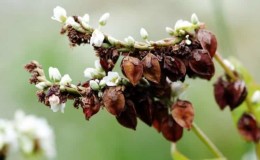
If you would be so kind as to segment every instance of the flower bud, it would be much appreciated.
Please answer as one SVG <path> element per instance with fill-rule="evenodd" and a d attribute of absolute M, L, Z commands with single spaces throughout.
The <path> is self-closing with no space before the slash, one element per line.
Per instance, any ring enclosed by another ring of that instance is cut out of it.
<path fill-rule="evenodd" d="M 251 101 L 252 103 L 256 103 L 255 104 L 260 102 L 260 90 L 258 90 L 254 92 L 252 96 Z"/>
<path fill-rule="evenodd" d="M 75 21 L 73 17 L 68 17 L 66 21 L 66 24 L 71 26 L 75 29 L 77 30 L 81 29 L 81 28 L 80 24 Z"/>
<path fill-rule="evenodd" d="M 142 77 L 143 73 L 143 66 L 141 62 L 138 58 L 128 56 L 126 57 L 122 60 L 122 66 L 121 64 L 123 72 L 129 80 L 134 86 L 137 85 Z"/>
<path fill-rule="evenodd" d="M 189 130 L 191 129 L 194 117 L 194 110 L 192 105 L 189 101 L 177 100 L 177 101 L 172 107 L 172 116 L 174 119 L 181 127 L 186 128 Z"/>
<path fill-rule="evenodd" d="M 49 78 L 54 81 L 60 81 L 61 77 L 61 75 L 58 69 L 53 67 L 49 67 Z"/>
<path fill-rule="evenodd" d="M 90 45 L 96 46 L 97 47 L 101 47 L 105 38 L 104 34 L 97 29 L 96 28 L 92 34 L 90 41 Z"/>
<path fill-rule="evenodd" d="M 97 70 L 93 68 L 86 68 L 84 71 L 84 75 L 87 79 L 88 80 L 93 79 L 95 74 L 96 74 Z"/>
<path fill-rule="evenodd" d="M 129 36 L 123 40 L 127 41 L 126 42 L 128 46 L 134 46 L 135 42 L 134 38 L 130 36 Z"/>
<path fill-rule="evenodd" d="M 161 71 L 160 64 L 156 56 L 151 53 L 148 53 L 143 59 L 142 61 L 144 70 L 143 73 L 144 77 L 150 81 L 151 81 L 158 84 L 160 82 L 161 76 Z"/>
<path fill-rule="evenodd" d="M 197 24 L 199 23 L 199 20 L 196 14 L 194 12 L 191 17 L 191 20 L 192 24 L 196 25 Z"/>
<path fill-rule="evenodd" d="M 113 37 L 112 36 L 108 36 L 108 39 L 109 43 L 113 44 L 111 45 L 116 45 L 119 41 Z"/>
<path fill-rule="evenodd" d="M 148 36 L 148 32 L 143 28 L 140 29 L 140 34 L 143 39 L 146 40 L 147 40 Z"/>
<path fill-rule="evenodd" d="M 174 35 L 174 29 L 170 28 L 171 27 L 167 27 L 165 28 L 167 33 L 172 36 Z"/>
<path fill-rule="evenodd" d="M 91 80 L 90 79 L 89 84 L 91 88 L 92 89 L 96 91 L 98 91 L 100 88 L 98 84 L 95 80 Z"/>
<path fill-rule="evenodd" d="M 68 85 L 72 82 L 72 80 L 68 74 L 66 74 L 61 78 L 60 83 L 60 85 L 65 85 L 63 86 Z"/>
<path fill-rule="evenodd" d="M 47 83 L 45 82 L 40 82 L 35 85 L 38 89 L 42 90 L 47 87 Z"/>
<path fill-rule="evenodd" d="M 108 112 L 110 112 L 112 115 L 119 116 L 121 113 L 125 108 L 125 98 L 122 91 L 121 87 L 110 87 L 104 91 L 103 97 L 103 101 L 104 105 Z"/>
<path fill-rule="evenodd" d="M 66 11 L 65 9 L 59 6 L 58 6 L 54 8 L 53 11 L 53 16 L 51 17 L 52 19 L 62 23 L 65 23 L 67 18 Z"/>
<path fill-rule="evenodd" d="M 78 19 L 82 25 L 85 29 L 89 29 L 90 28 L 89 21 L 89 16 L 90 15 L 86 14 L 82 17 L 78 17 Z"/>
<path fill-rule="evenodd" d="M 99 25 L 101 26 L 105 26 L 107 22 L 108 18 L 109 20 L 110 14 L 108 13 L 106 13 L 102 15 L 99 20 Z"/>
<path fill-rule="evenodd" d="M 185 33 L 185 31 L 190 29 L 193 25 L 193 24 L 187 21 L 183 20 L 178 20 L 175 25 L 174 29 L 175 31 L 179 31 L 183 30 Z"/>

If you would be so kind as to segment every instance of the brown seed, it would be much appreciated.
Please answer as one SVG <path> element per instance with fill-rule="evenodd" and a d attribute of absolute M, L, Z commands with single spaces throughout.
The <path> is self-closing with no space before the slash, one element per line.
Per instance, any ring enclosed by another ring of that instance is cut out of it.
<path fill-rule="evenodd" d="M 161 130 L 164 137 L 168 140 L 172 142 L 176 142 L 182 137 L 183 133 L 183 128 L 176 123 L 174 119 L 173 119 L 171 115 L 168 115 L 168 117 L 164 119 L 162 123 L 162 127 Z"/>
<path fill-rule="evenodd" d="M 161 132 L 162 124 L 163 120 L 166 118 L 168 118 L 168 108 L 161 103 L 159 102 L 154 102 L 153 113 L 152 111 L 153 115 L 153 123 L 152 123 L 154 128 L 159 132 Z"/>
<path fill-rule="evenodd" d="M 137 116 L 136 111 L 134 105 L 134 103 L 130 100 L 126 100 L 126 104 L 124 112 L 123 110 L 120 115 L 116 117 L 117 120 L 122 126 L 135 130 L 137 125 Z"/>
<path fill-rule="evenodd" d="M 253 142 L 258 143 L 260 139 L 260 129 L 259 129 L 256 121 L 254 116 L 250 114 L 246 113 L 244 113 L 238 122 L 238 129 L 241 135 L 248 141 L 255 141 Z"/>
<path fill-rule="evenodd" d="M 143 67 L 144 68 L 143 73 L 144 77 L 150 81 L 151 81 L 158 84 L 160 82 L 161 76 L 161 71 L 160 64 L 156 56 L 151 53 L 148 53 L 143 59 L 142 61 Z"/>
<path fill-rule="evenodd" d="M 88 120 L 100 110 L 100 104 L 97 97 L 94 95 L 89 95 L 89 96 L 82 98 L 81 103 L 83 111 L 83 112 L 85 115 L 86 120 Z"/>
<path fill-rule="evenodd" d="M 143 73 L 143 66 L 141 62 L 138 58 L 128 56 L 126 57 L 122 60 L 122 65 L 121 65 L 123 72 L 129 80 L 134 86 L 138 84 L 138 83 L 142 77 Z"/>
<path fill-rule="evenodd" d="M 172 116 L 177 123 L 182 127 L 184 128 L 191 129 L 194 117 L 194 110 L 192 105 L 189 101 L 177 100 L 177 101 L 172 107 Z"/>
<path fill-rule="evenodd" d="M 186 73 L 186 68 L 184 63 L 180 59 L 175 57 L 175 58 L 169 56 L 165 56 L 164 59 L 164 63 L 163 67 L 167 77 L 172 81 L 175 81 L 180 80 L 184 78 Z"/>
<path fill-rule="evenodd" d="M 221 110 L 223 110 L 228 104 L 226 97 L 226 89 L 225 89 L 228 84 L 229 83 L 225 81 L 220 77 L 214 85 L 214 93 L 215 99 Z"/>
<path fill-rule="evenodd" d="M 212 58 L 213 58 L 217 49 L 217 40 L 215 35 L 209 31 L 204 29 L 200 29 L 197 34 L 197 37 L 200 42 L 202 47 L 208 51 L 211 57 Z"/>
<path fill-rule="evenodd" d="M 152 124 L 152 108 L 153 108 L 152 104 L 152 100 L 148 97 L 145 96 L 145 97 L 139 99 L 139 101 L 135 102 L 135 106 L 138 117 L 145 123 L 149 126 L 153 125 Z"/>
<path fill-rule="evenodd" d="M 196 49 L 192 51 L 192 56 L 190 60 L 189 61 L 189 66 L 190 68 L 198 77 L 209 80 L 214 76 L 215 70 L 214 63 L 213 63 L 211 58 L 207 50 Z"/>
<path fill-rule="evenodd" d="M 122 90 L 120 86 L 116 87 L 110 87 L 104 91 L 103 97 L 103 101 L 104 105 L 108 112 L 110 112 L 112 115 L 119 116 L 124 109 L 125 105 L 125 98 L 123 94 Z"/>

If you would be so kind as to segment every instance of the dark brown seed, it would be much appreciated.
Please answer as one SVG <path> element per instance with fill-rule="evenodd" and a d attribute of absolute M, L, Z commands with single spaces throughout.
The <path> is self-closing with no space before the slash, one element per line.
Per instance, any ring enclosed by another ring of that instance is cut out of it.
<path fill-rule="evenodd" d="M 138 58 L 128 56 L 126 57 L 122 60 L 122 65 L 121 65 L 123 72 L 129 80 L 134 86 L 138 84 L 138 83 L 142 77 L 143 73 L 143 66 L 141 62 Z"/>
<path fill-rule="evenodd" d="M 130 100 L 126 100 L 126 104 L 124 112 L 123 110 L 120 115 L 116 117 L 117 121 L 123 126 L 127 128 L 129 128 L 135 130 L 137 125 L 137 116 L 136 111 L 134 105 L 134 103 Z"/>
<path fill-rule="evenodd" d="M 257 123 L 253 115 L 246 113 L 244 113 L 238 122 L 238 129 L 241 135 L 248 141 L 255 141 L 253 142 L 258 143 L 260 139 L 260 130 L 257 125 Z"/>
<path fill-rule="evenodd" d="M 161 103 L 159 102 L 154 102 L 153 113 L 153 123 L 152 123 L 154 128 L 159 132 L 161 132 L 162 124 L 163 120 L 166 118 L 168 118 L 168 108 Z"/>
<path fill-rule="evenodd" d="M 83 111 L 83 112 L 85 115 L 86 120 L 88 120 L 95 114 L 100 110 L 100 104 L 97 97 L 95 95 L 92 95 L 82 98 L 82 103 L 81 103 Z"/>
<path fill-rule="evenodd" d="M 160 64 L 156 56 L 151 53 L 149 53 L 143 58 L 142 62 L 144 69 L 143 73 L 144 77 L 150 81 L 151 81 L 158 84 L 160 82 L 161 76 L 161 71 Z"/>
<path fill-rule="evenodd" d="M 177 101 L 172 107 L 172 115 L 174 119 L 180 126 L 184 128 L 191 129 L 194 117 L 194 110 L 192 105 L 189 101 L 177 100 Z"/>
<path fill-rule="evenodd" d="M 173 119 L 171 115 L 168 115 L 168 117 L 164 119 L 162 123 L 162 127 L 161 130 L 164 137 L 168 140 L 172 142 L 176 142 L 182 137 L 183 133 L 183 128 L 176 123 L 174 119 Z"/>
<path fill-rule="evenodd" d="M 186 68 L 184 63 L 178 58 L 174 58 L 169 56 L 165 56 L 164 58 L 164 62 L 163 67 L 167 77 L 172 81 L 176 81 L 184 78 L 186 73 Z"/>
<path fill-rule="evenodd" d="M 202 48 L 208 51 L 211 57 L 212 58 L 213 58 L 216 52 L 217 48 L 217 40 L 215 35 L 209 31 L 204 29 L 200 29 L 197 34 L 197 37 L 201 44 Z"/>
<path fill-rule="evenodd" d="M 153 125 L 152 124 L 152 108 L 153 108 L 152 104 L 152 100 L 148 97 L 143 97 L 145 98 L 141 98 L 139 101 L 138 100 L 135 104 L 137 114 L 140 119 L 149 126 Z"/>
<path fill-rule="evenodd" d="M 119 116 L 124 109 L 125 105 L 125 98 L 121 89 L 121 87 L 110 87 L 104 91 L 103 100 L 104 105 L 108 112 L 110 112 L 112 115 Z"/>
<path fill-rule="evenodd" d="M 215 70 L 214 63 L 213 63 L 211 58 L 207 50 L 206 50 L 197 49 L 192 51 L 192 56 L 190 60 L 189 61 L 189 66 L 190 68 L 198 77 L 209 80 L 214 76 Z"/>
<path fill-rule="evenodd" d="M 229 83 L 225 81 L 220 77 L 214 85 L 214 93 L 215 99 L 217 103 L 221 110 L 223 110 L 228 104 L 226 97 L 226 88 L 228 84 Z"/>
<path fill-rule="evenodd" d="M 244 101 L 246 97 L 248 92 L 247 91 L 244 81 L 240 80 L 238 80 L 234 82 L 228 84 L 226 91 L 227 92 L 226 96 L 227 96 L 226 98 L 227 100 L 231 110 L 232 110 L 236 108 Z"/>

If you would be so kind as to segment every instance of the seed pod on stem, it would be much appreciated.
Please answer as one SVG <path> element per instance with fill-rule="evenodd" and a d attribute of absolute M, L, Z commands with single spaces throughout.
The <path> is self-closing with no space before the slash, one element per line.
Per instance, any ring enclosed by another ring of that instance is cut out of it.
<path fill-rule="evenodd" d="M 156 56 L 151 53 L 148 53 L 143 59 L 142 61 L 144 69 L 143 73 L 144 77 L 150 81 L 154 82 L 155 83 L 159 83 L 161 78 L 161 69 L 160 64 Z"/>

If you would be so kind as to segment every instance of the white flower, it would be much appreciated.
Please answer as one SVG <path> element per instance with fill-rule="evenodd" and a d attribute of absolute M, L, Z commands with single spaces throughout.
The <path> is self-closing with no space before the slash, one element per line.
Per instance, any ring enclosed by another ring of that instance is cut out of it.
<path fill-rule="evenodd" d="M 101 26 L 105 26 L 107 22 L 108 18 L 109 20 L 110 14 L 108 13 L 106 13 L 102 15 L 99 20 L 99 25 Z"/>
<path fill-rule="evenodd" d="M 193 24 L 188 21 L 180 20 L 178 20 L 175 25 L 175 28 L 174 26 L 175 31 L 183 29 L 186 30 L 184 29 L 189 28 L 193 26 Z"/>
<path fill-rule="evenodd" d="M 46 86 L 47 88 L 47 83 L 45 82 L 39 82 L 39 83 L 35 85 L 38 89 L 43 90 Z"/>
<path fill-rule="evenodd" d="M 108 36 L 108 41 L 113 45 L 117 44 L 119 41 L 113 37 L 112 36 Z"/>
<path fill-rule="evenodd" d="M 60 22 L 65 23 L 67 18 L 66 11 L 65 9 L 59 6 L 58 6 L 54 8 L 53 11 L 53 17 L 51 17 L 52 19 L 57 21 Z"/>
<path fill-rule="evenodd" d="M 48 159 L 52 159 L 54 158 L 56 154 L 55 145 L 54 134 L 52 129 L 49 125 L 45 119 L 36 117 L 37 116 L 31 115 L 26 115 L 21 111 L 17 111 L 15 114 L 14 124 L 16 131 L 18 134 L 18 140 L 20 149 L 24 154 L 29 155 L 38 155 L 39 153 L 43 153 Z M 37 150 L 34 149 L 37 148 Z"/>
<path fill-rule="evenodd" d="M 49 76 L 51 80 L 58 81 L 61 79 L 61 75 L 58 69 L 53 67 L 49 67 Z"/>
<path fill-rule="evenodd" d="M 99 71 L 103 71 L 103 69 L 100 63 L 100 60 L 95 60 L 95 68 Z"/>
<path fill-rule="evenodd" d="M 252 103 L 259 103 L 260 101 L 260 90 L 258 90 L 254 92 L 251 99 Z"/>
<path fill-rule="evenodd" d="M 89 23 L 89 19 L 90 19 L 88 14 L 86 14 L 82 17 L 78 17 L 78 18 L 82 25 L 85 29 L 89 29 L 90 27 Z"/>
<path fill-rule="evenodd" d="M 81 28 L 80 24 L 75 21 L 73 17 L 68 17 L 66 21 L 66 25 L 70 25 L 71 26 L 75 29 L 77 30 L 81 29 Z"/>
<path fill-rule="evenodd" d="M 196 14 L 194 12 L 191 17 L 191 22 L 195 25 L 199 23 L 199 20 Z"/>
<path fill-rule="evenodd" d="M 121 78 L 117 72 L 108 72 L 108 75 L 103 78 L 103 79 L 107 86 L 117 86 L 120 82 Z"/>
<path fill-rule="evenodd" d="M 91 88 L 92 89 L 96 91 L 100 89 L 100 87 L 97 81 L 93 80 L 91 80 L 90 79 L 89 84 Z"/>
<path fill-rule="evenodd" d="M 179 81 L 175 81 L 177 82 L 173 82 L 172 81 L 171 86 L 172 95 L 176 97 L 177 96 L 179 96 L 187 89 L 188 85 L 188 84 L 183 83 Z"/>
<path fill-rule="evenodd" d="M 86 68 L 84 71 L 84 76 L 88 79 L 93 79 L 94 77 L 94 75 L 96 75 L 97 70 L 93 68 Z"/>
<path fill-rule="evenodd" d="M 168 34 L 173 35 L 174 34 L 174 30 L 172 28 L 168 27 L 165 28 L 165 29 L 167 33 L 170 33 Z"/>
<path fill-rule="evenodd" d="M 140 34 L 143 39 L 146 40 L 148 37 L 148 32 L 143 28 L 140 29 Z"/>
<path fill-rule="evenodd" d="M 53 112 L 58 112 L 60 109 L 62 113 L 64 113 L 65 105 L 65 103 L 60 103 L 60 98 L 57 96 L 53 94 L 54 95 L 50 96 L 48 100 L 49 100 L 50 105 Z"/>
<path fill-rule="evenodd" d="M 97 47 L 101 47 L 103 43 L 105 37 L 104 34 L 97 29 L 96 28 L 92 34 L 90 41 L 90 45 L 96 46 Z"/>
<path fill-rule="evenodd" d="M 66 74 L 61 78 L 60 83 L 60 85 L 64 85 L 62 86 L 69 85 L 72 81 L 72 80 L 68 74 Z"/>
<path fill-rule="evenodd" d="M 134 38 L 130 36 L 128 36 L 128 37 L 124 39 L 126 41 L 127 45 L 132 46 L 134 46 L 135 42 Z"/>
<path fill-rule="evenodd" d="M 226 66 L 231 70 L 234 71 L 235 69 L 234 65 L 229 61 L 229 60 L 225 59 L 223 61 Z"/>

